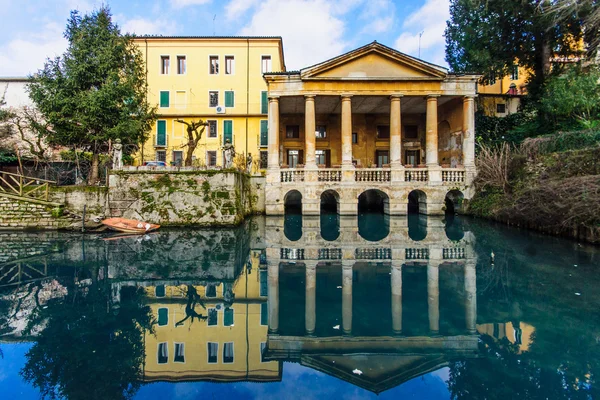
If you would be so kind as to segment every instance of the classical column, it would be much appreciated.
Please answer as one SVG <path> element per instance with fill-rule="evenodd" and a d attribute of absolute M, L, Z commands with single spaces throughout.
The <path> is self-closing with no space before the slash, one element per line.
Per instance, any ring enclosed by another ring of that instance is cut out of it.
<path fill-rule="evenodd" d="M 391 285 L 392 297 L 391 301 L 392 317 L 392 325 L 393 333 L 397 335 L 402 334 L 402 262 L 397 262 L 393 261 L 391 269 Z"/>
<path fill-rule="evenodd" d="M 439 269 L 438 265 L 433 263 L 430 261 L 427 266 L 427 281 L 428 303 L 428 308 L 429 326 L 431 334 L 439 334 Z"/>
<path fill-rule="evenodd" d="M 305 156 L 305 166 L 308 168 L 316 168 L 316 160 L 315 156 L 316 144 L 316 136 L 315 132 L 316 128 L 315 115 L 315 95 L 305 95 Z"/>
<path fill-rule="evenodd" d="M 306 280 L 305 287 L 305 327 L 307 336 L 315 333 L 316 319 L 316 268 L 318 261 L 307 260 L 305 263 Z"/>
<path fill-rule="evenodd" d="M 279 169 L 279 96 L 269 96 L 269 103 L 268 126 L 268 169 Z"/>
<path fill-rule="evenodd" d="M 402 166 L 401 159 L 402 150 L 401 147 L 401 100 L 402 94 L 396 94 L 391 96 L 390 97 L 390 163 L 392 167 L 398 166 Z"/>
<path fill-rule="evenodd" d="M 474 166 L 475 150 L 475 117 L 474 96 L 465 96 L 463 99 L 463 146 L 462 150 L 463 154 L 463 163 L 465 167 L 469 167 Z"/>
<path fill-rule="evenodd" d="M 268 327 L 269 333 L 278 333 L 279 317 L 279 262 L 268 261 Z"/>
<path fill-rule="evenodd" d="M 438 118 L 437 99 L 440 95 L 430 95 L 427 97 L 426 120 L 426 162 L 427 166 L 438 166 Z"/>
<path fill-rule="evenodd" d="M 354 261 L 343 261 L 342 264 L 342 328 L 344 334 L 351 334 L 352 330 L 352 295 L 353 267 Z"/>
<path fill-rule="evenodd" d="M 352 167 L 352 124 L 351 95 L 341 95 L 341 126 L 342 158 L 342 167 Z"/>
<path fill-rule="evenodd" d="M 469 333 L 476 333 L 477 308 L 476 285 L 476 266 L 474 261 L 466 261 L 465 264 L 464 274 L 465 296 L 465 307 L 466 327 Z"/>

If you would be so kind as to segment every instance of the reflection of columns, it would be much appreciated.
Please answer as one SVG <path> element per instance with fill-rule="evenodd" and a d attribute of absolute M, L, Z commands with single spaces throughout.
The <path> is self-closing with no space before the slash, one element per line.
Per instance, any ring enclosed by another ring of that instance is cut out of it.
<path fill-rule="evenodd" d="M 427 97 L 426 120 L 426 164 L 429 166 L 438 166 L 438 116 L 437 101 L 438 95 L 431 95 Z"/>
<path fill-rule="evenodd" d="M 392 310 L 392 328 L 394 334 L 402 334 L 402 263 L 393 262 L 391 270 L 391 280 L 392 302 L 391 306 Z"/>
<path fill-rule="evenodd" d="M 307 261 L 305 263 L 306 276 L 305 291 L 305 328 L 308 335 L 314 334 L 316 322 L 316 266 L 318 261 Z"/>
<path fill-rule="evenodd" d="M 341 113 L 342 111 L 341 120 L 342 151 L 342 166 L 352 166 L 352 124 L 351 95 L 342 95 L 341 100 Z"/>
<path fill-rule="evenodd" d="M 390 96 L 390 163 L 392 167 L 401 165 L 401 98 L 403 95 L 399 94 Z"/>
<path fill-rule="evenodd" d="M 305 166 L 309 168 L 316 168 L 316 160 L 315 156 L 316 144 L 316 140 L 315 103 L 315 95 L 305 95 L 305 159 Z"/>
<path fill-rule="evenodd" d="M 268 261 L 268 317 L 269 333 L 278 333 L 279 317 L 279 262 Z"/>
<path fill-rule="evenodd" d="M 463 141 L 462 145 L 463 159 L 463 164 L 466 166 L 474 166 L 475 148 L 475 128 L 474 115 L 475 111 L 474 106 L 474 96 L 465 96 L 463 99 Z"/>
<path fill-rule="evenodd" d="M 351 334 L 352 330 L 352 295 L 353 267 L 354 261 L 343 261 L 342 264 L 342 328 L 344 334 Z"/>
<path fill-rule="evenodd" d="M 474 261 L 467 261 L 465 264 L 464 274 L 465 296 L 465 307 L 466 327 L 469 333 L 476 333 L 477 308 L 476 285 L 476 266 Z"/>
<path fill-rule="evenodd" d="M 279 168 L 279 96 L 271 96 L 269 99 L 268 130 L 268 169 Z"/>
<path fill-rule="evenodd" d="M 439 334 L 439 269 L 438 265 L 433 263 L 430 261 L 427 266 L 427 282 L 428 304 L 429 327 L 432 334 Z"/>

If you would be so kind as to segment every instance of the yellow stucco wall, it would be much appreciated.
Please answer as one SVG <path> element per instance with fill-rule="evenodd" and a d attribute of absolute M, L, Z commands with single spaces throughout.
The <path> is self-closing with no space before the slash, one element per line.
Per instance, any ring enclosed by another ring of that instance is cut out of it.
<path fill-rule="evenodd" d="M 256 161 L 259 157 L 260 120 L 267 120 L 267 113 L 261 113 L 261 92 L 268 89 L 262 76 L 261 63 L 262 56 L 271 56 L 272 71 L 284 71 L 283 52 L 280 39 L 237 38 L 166 38 L 140 38 L 135 40 L 146 60 L 148 69 L 148 99 L 151 104 L 159 106 L 160 91 L 169 91 L 169 107 L 158 108 L 158 120 L 166 120 L 167 134 L 166 147 L 156 148 L 157 125 L 153 127 L 150 137 L 143 150 L 143 161 L 156 160 L 156 150 L 166 150 L 166 160 L 169 164 L 173 159 L 173 151 L 183 151 L 184 158 L 186 149 L 182 146 L 187 142 L 185 134 L 185 126 L 174 121 L 180 118 L 188 122 L 200 119 L 217 121 L 217 138 L 209 138 L 207 129 L 195 152 L 196 164 L 202 165 L 206 164 L 206 151 L 217 151 L 217 165 L 222 165 L 223 160 L 222 153 L 224 120 L 233 120 L 233 143 L 237 153 L 251 153 Z M 216 109 L 209 106 L 209 91 L 219 91 L 219 105 L 225 106 L 225 91 L 234 91 L 234 107 L 226 107 L 225 114 L 217 114 Z M 209 74 L 209 56 L 219 56 L 219 74 Z M 225 74 L 225 56 L 233 56 L 235 61 L 233 73 Z M 161 70 L 161 56 L 170 56 L 170 72 L 164 75 Z M 186 56 L 186 72 L 178 75 L 177 56 Z M 135 155 L 136 165 L 142 164 L 142 151 Z"/>

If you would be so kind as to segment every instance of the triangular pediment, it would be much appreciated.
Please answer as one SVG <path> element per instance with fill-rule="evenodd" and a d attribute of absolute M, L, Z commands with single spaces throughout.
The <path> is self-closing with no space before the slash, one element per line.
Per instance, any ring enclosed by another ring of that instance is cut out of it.
<path fill-rule="evenodd" d="M 374 42 L 367 45 L 334 58 L 301 70 L 301 76 L 303 80 L 319 79 L 328 80 L 443 80 L 447 74 L 447 69 L 404 54 L 381 44 Z"/>

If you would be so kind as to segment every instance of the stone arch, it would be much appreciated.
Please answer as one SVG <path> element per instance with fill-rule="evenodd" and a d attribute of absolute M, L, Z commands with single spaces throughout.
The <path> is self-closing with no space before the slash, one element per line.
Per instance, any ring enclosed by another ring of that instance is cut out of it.
<path fill-rule="evenodd" d="M 369 189 L 362 192 L 358 197 L 358 214 L 364 213 L 379 212 L 382 214 L 389 215 L 389 205 L 390 199 L 388 194 L 384 191 L 377 189 Z"/>
<path fill-rule="evenodd" d="M 320 198 L 320 213 L 329 212 L 339 214 L 340 212 L 340 196 L 338 192 L 332 189 L 329 189 L 322 192 Z"/>
<path fill-rule="evenodd" d="M 302 214 L 302 193 L 299 191 L 294 189 L 287 192 L 284 197 L 284 209 L 286 214 L 291 213 L 295 213 Z"/>
<path fill-rule="evenodd" d="M 426 193 L 421 190 L 416 189 L 412 191 L 408 194 L 408 213 L 421 214 L 427 214 L 427 197 Z"/>
<path fill-rule="evenodd" d="M 462 213 L 462 209 L 464 197 L 464 195 L 459 189 L 454 189 L 449 191 L 446 195 L 444 200 L 445 212 L 447 214 L 452 214 Z"/>

